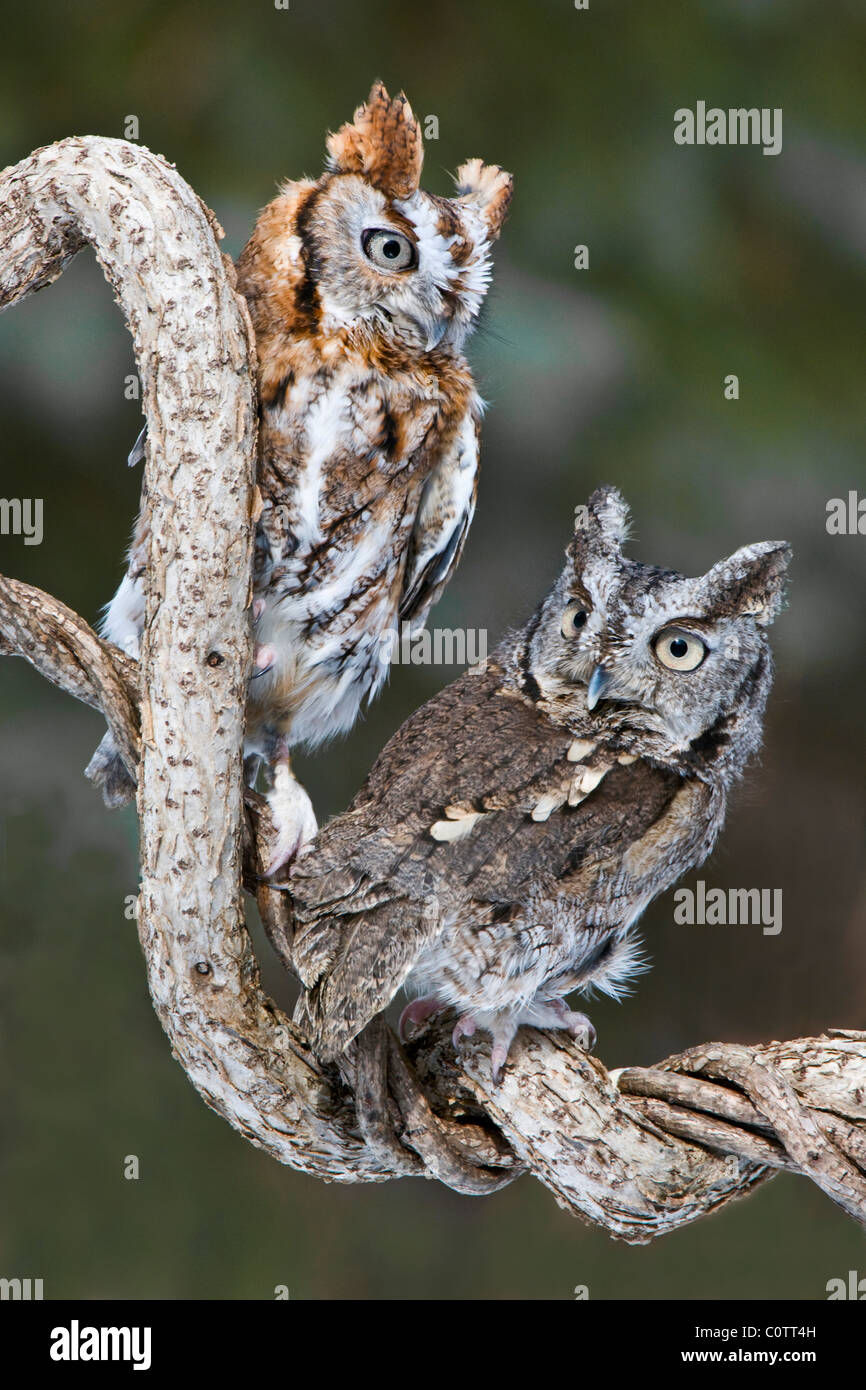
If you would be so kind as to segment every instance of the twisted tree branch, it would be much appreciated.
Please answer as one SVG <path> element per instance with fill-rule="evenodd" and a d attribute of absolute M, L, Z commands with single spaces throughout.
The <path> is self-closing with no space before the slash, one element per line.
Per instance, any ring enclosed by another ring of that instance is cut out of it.
<path fill-rule="evenodd" d="M 286 898 L 260 881 L 271 827 L 261 797 L 242 792 L 241 755 L 245 695 L 250 665 L 249 602 L 255 436 L 254 349 L 245 305 L 234 291 L 233 268 L 217 249 L 217 223 L 171 166 L 141 147 L 92 137 L 59 142 L 0 174 L 0 308 L 51 282 L 84 244 L 93 245 L 133 331 L 149 425 L 147 477 L 152 539 L 141 669 L 56 599 L 14 580 L 0 578 L 0 652 L 22 655 L 63 690 L 103 712 L 138 788 L 142 870 L 138 928 L 154 1004 L 177 1058 L 204 1099 L 252 1142 L 292 1167 L 335 1181 L 380 1181 L 407 1175 L 433 1176 L 465 1192 L 492 1192 L 527 1169 L 550 1188 L 559 1204 L 629 1241 L 645 1241 L 709 1212 L 783 1168 L 808 1175 L 858 1220 L 866 1221 L 866 1033 L 834 1031 L 822 1037 L 753 1047 L 710 1043 L 648 1069 L 628 1068 L 615 1076 L 561 1035 L 521 1030 L 500 1085 L 491 1083 L 489 1049 L 476 1037 L 454 1056 L 447 1019 L 435 1019 L 405 1053 L 378 1019 L 336 1067 L 320 1064 L 303 1033 L 264 993 L 243 918 L 241 883 L 255 893 L 269 940 L 290 969 L 291 937 Z"/>

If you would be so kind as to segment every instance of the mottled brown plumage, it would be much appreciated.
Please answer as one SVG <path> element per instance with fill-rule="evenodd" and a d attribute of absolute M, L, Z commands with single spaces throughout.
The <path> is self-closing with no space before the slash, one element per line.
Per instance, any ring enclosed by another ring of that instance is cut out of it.
<path fill-rule="evenodd" d="M 622 555 L 626 507 L 614 489 L 600 489 L 581 510 L 566 569 L 527 627 L 503 641 L 483 675 L 466 673 L 417 712 L 389 742 L 348 813 L 324 829 L 293 875 L 296 966 L 309 991 L 303 1006 L 321 1054 L 334 1058 L 403 985 L 420 999 L 406 1011 L 416 1023 L 437 1006 L 458 1009 L 457 1039 L 481 1025 L 494 1033 L 494 1069 L 500 1067 L 520 1023 L 569 1028 L 586 1042 L 593 1034 L 587 1019 L 569 1011 L 562 1000 L 571 990 L 597 988 L 618 995 L 638 965 L 631 928 L 650 900 L 708 855 L 723 822 L 728 790 L 759 743 L 763 710 L 771 680 L 771 656 L 763 629 L 777 610 L 789 549 L 776 542 L 746 547 L 696 581 L 629 560 Z"/>

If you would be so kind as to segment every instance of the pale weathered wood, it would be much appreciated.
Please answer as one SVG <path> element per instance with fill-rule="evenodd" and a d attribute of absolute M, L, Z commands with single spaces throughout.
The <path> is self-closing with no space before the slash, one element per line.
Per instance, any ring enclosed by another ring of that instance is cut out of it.
<path fill-rule="evenodd" d="M 521 1029 L 499 1086 L 491 1082 L 489 1046 L 476 1036 L 454 1055 L 448 1019 L 433 1020 L 405 1054 L 379 1019 L 337 1066 L 323 1066 L 313 1054 L 301 1025 L 287 1018 L 263 992 L 243 917 L 241 879 L 256 895 L 270 941 L 290 969 L 291 941 L 286 898 L 260 881 L 270 827 L 262 798 L 241 791 L 241 741 L 250 656 L 249 603 L 255 437 L 254 350 L 245 305 L 235 292 L 232 266 L 218 251 L 215 220 L 169 164 L 138 145 L 86 136 L 49 146 L 0 175 L 0 308 L 49 283 L 85 244 L 92 244 L 130 324 L 142 378 L 149 431 L 147 475 L 152 541 L 142 670 L 56 599 L 17 581 L 0 578 L 0 653 L 23 655 L 60 688 L 104 711 L 130 773 L 137 774 L 142 866 L 139 929 L 153 1001 L 177 1058 L 204 1099 L 252 1142 L 283 1163 L 330 1180 L 375 1181 L 412 1174 L 436 1177 L 464 1192 L 490 1193 L 527 1169 L 548 1186 L 561 1206 L 630 1241 L 645 1241 L 707 1213 L 784 1167 L 807 1174 L 852 1215 L 866 1220 L 866 1033 L 844 1032 L 751 1048 L 711 1043 L 653 1067 L 612 1074 L 563 1035 Z"/>

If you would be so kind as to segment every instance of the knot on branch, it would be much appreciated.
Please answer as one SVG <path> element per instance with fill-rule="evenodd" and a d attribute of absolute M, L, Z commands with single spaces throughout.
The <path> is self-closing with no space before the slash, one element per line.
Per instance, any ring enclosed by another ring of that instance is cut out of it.
<path fill-rule="evenodd" d="M 807 1175 L 843 1208 L 862 1221 L 866 1212 L 866 1103 L 857 1080 L 866 1040 L 866 1033 L 849 1030 L 832 1030 L 811 1042 L 808 1057 L 800 1053 L 796 1044 L 774 1042 L 758 1047 L 716 1043 L 706 1044 L 665 1060 L 656 1068 L 625 1068 L 617 1074 L 618 1089 L 645 1116 L 667 1132 L 749 1164 Z"/>

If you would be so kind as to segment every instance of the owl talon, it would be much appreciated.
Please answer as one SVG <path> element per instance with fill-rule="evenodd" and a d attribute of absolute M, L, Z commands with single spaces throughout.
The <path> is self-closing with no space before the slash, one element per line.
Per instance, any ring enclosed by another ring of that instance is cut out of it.
<path fill-rule="evenodd" d="M 491 1052 L 491 1073 L 494 1084 L 498 1084 L 501 1077 L 501 1071 L 507 1060 L 510 1044 L 503 1041 L 494 1042 Z"/>
<path fill-rule="evenodd" d="M 272 876 L 285 867 L 290 875 L 295 863 L 311 847 L 305 840 L 303 830 L 297 831 L 293 829 L 286 834 L 280 836 L 270 862 L 266 870 L 265 877 L 271 887 L 289 890 L 292 885 L 286 880 L 278 884 L 272 881 Z M 307 840 L 313 839 L 313 835 L 308 835 Z"/>
<path fill-rule="evenodd" d="M 277 650 L 272 644 L 256 645 L 254 656 L 254 664 L 257 669 L 250 679 L 256 679 L 270 671 L 277 660 Z"/>
<path fill-rule="evenodd" d="M 266 796 L 277 835 L 271 859 L 265 872 L 268 879 L 286 865 L 293 865 L 297 858 L 308 849 L 318 830 L 317 822 L 310 798 L 304 788 L 295 780 L 287 760 L 276 764 L 273 775 L 273 786 Z"/>
<path fill-rule="evenodd" d="M 412 1000 L 402 1011 L 398 1025 L 398 1031 L 401 1042 L 409 1041 L 405 1025 L 411 1024 L 418 1028 L 429 1018 L 444 1007 L 441 1001 L 433 995 Z"/>
<path fill-rule="evenodd" d="M 549 1001 L 549 1005 L 555 1016 L 556 1022 L 552 1021 L 548 1026 L 565 1029 L 580 1045 L 586 1051 L 591 1051 L 595 1046 L 597 1039 L 597 1032 L 590 1019 L 583 1013 L 570 1010 L 562 998 Z"/>
<path fill-rule="evenodd" d="M 289 878 L 279 881 L 274 880 L 265 873 L 255 875 L 255 882 L 263 884 L 272 891 L 285 892 L 293 892 L 295 885 L 291 882 Z"/>
<path fill-rule="evenodd" d="M 475 1033 L 477 1025 L 473 1016 L 469 1014 L 465 1014 L 459 1018 L 452 1032 L 452 1043 L 455 1048 L 458 1048 L 463 1038 L 470 1037 Z"/>
<path fill-rule="evenodd" d="M 494 1084 L 498 1083 L 502 1068 L 506 1062 L 511 1043 L 516 1033 L 516 1026 L 510 1018 L 508 1023 L 494 1032 L 491 1056 L 491 1070 Z M 452 1043 L 456 1050 L 464 1038 L 473 1036 L 478 1026 L 475 1017 L 470 1014 L 463 1014 L 457 1021 L 452 1033 Z"/>
<path fill-rule="evenodd" d="M 538 1000 L 522 1015 L 507 1014 L 499 1017 L 492 1027 L 491 1071 L 494 1084 L 498 1084 L 514 1038 L 521 1024 L 543 1028 L 566 1030 L 585 1051 L 592 1050 L 596 1041 L 596 1030 L 586 1015 L 569 1009 L 561 997 L 549 1000 Z M 453 1044 L 457 1049 L 462 1039 L 473 1035 L 478 1025 L 473 1014 L 464 1014 L 458 1020 L 451 1035 Z M 424 999 L 415 1002 L 427 1006 L 432 1000 Z"/>

